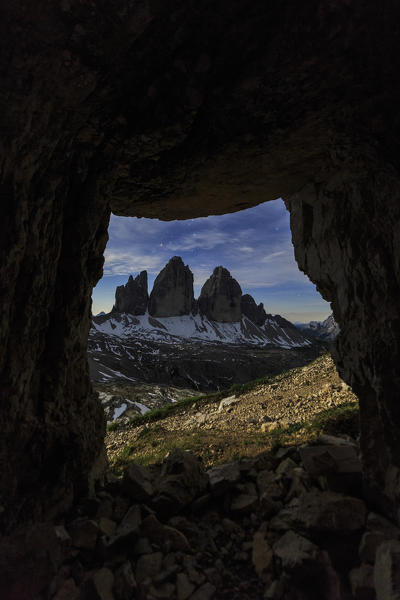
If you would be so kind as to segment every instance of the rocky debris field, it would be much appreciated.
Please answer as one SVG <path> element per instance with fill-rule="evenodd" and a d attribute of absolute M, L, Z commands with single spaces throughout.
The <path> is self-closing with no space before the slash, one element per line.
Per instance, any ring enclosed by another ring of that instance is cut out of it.
<path fill-rule="evenodd" d="M 330 355 L 324 355 L 308 365 L 273 377 L 268 383 L 257 385 L 246 393 L 229 397 L 217 402 L 213 399 L 201 398 L 192 405 L 183 407 L 155 423 L 143 423 L 143 425 L 124 425 L 106 434 L 106 448 L 112 465 L 121 453 L 126 456 L 130 447 L 129 457 L 133 460 L 163 459 L 172 447 L 179 446 L 199 453 L 208 467 L 218 461 L 234 458 L 240 455 L 253 455 L 271 446 L 271 438 L 267 435 L 273 431 L 279 431 L 295 423 L 307 423 L 323 411 L 351 403 L 355 404 L 357 399 L 350 389 L 340 378 Z"/>
<path fill-rule="evenodd" d="M 362 498 L 361 469 L 356 441 L 350 439 L 324 435 L 312 445 L 292 446 L 261 454 L 255 458 L 219 465 L 206 471 L 201 461 L 191 453 L 175 450 L 160 464 L 146 468 L 133 464 L 127 467 L 122 478 L 109 477 L 107 483 L 54 528 L 55 547 L 51 562 L 55 571 L 51 585 L 40 597 L 53 600 L 315 600 L 393 600 L 398 597 L 397 578 L 400 567 L 400 531 L 394 524 L 371 510 Z"/>

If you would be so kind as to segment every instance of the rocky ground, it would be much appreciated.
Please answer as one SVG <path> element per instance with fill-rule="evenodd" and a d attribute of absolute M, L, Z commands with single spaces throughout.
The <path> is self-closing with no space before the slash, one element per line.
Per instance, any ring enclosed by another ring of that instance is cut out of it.
<path fill-rule="evenodd" d="M 103 485 L 54 528 L 55 545 L 51 564 L 55 572 L 51 584 L 39 597 L 48 600 L 386 600 L 398 599 L 398 574 L 400 570 L 400 531 L 396 525 L 374 511 L 363 498 L 361 469 L 356 427 L 338 435 L 329 434 L 320 427 L 313 430 L 313 436 L 301 436 L 302 431 L 311 434 L 303 419 L 311 422 L 317 413 L 331 414 L 339 430 L 341 411 L 350 406 L 354 417 L 357 412 L 356 399 L 339 378 L 330 358 L 326 355 L 308 366 L 279 376 L 236 398 L 232 396 L 213 403 L 206 397 L 160 421 L 136 427 L 123 427 L 107 434 L 107 447 L 112 460 L 124 441 L 134 440 L 133 449 L 149 431 L 155 444 L 157 435 L 166 436 L 172 431 L 182 434 L 203 430 L 218 434 L 216 424 L 231 437 L 231 446 L 255 429 L 267 441 L 278 431 L 288 431 L 286 438 L 279 437 L 280 443 L 253 456 L 254 447 L 241 460 L 220 463 L 220 457 L 214 456 L 207 464 L 187 449 L 175 448 L 160 462 L 145 467 L 138 464 L 133 451 L 119 477 L 110 471 Z"/>
<path fill-rule="evenodd" d="M 187 406 L 155 423 L 144 423 L 138 426 L 126 425 L 107 433 L 106 445 L 109 458 L 113 465 L 122 451 L 122 459 L 127 458 L 127 448 L 133 449 L 128 459 L 139 460 L 144 464 L 158 459 L 162 460 L 172 448 L 177 446 L 194 451 L 201 455 L 206 465 L 211 466 L 218 461 L 252 455 L 270 447 L 271 439 L 267 434 L 272 431 L 282 429 L 294 423 L 308 422 L 322 411 L 349 403 L 356 403 L 357 399 L 346 384 L 340 379 L 330 355 L 324 355 L 307 366 L 273 377 L 269 383 L 259 385 L 247 393 L 226 398 L 218 402 L 213 398 L 200 398 L 195 404 Z"/>
<path fill-rule="evenodd" d="M 42 597 L 57 600 L 317 600 L 380 600 L 397 598 L 396 584 L 400 558 L 400 531 L 394 524 L 371 510 L 362 498 L 360 462 L 356 442 L 350 439 L 323 435 L 315 444 L 282 448 L 275 452 L 262 453 L 256 458 L 220 465 L 206 471 L 200 460 L 190 453 L 176 450 L 160 465 L 146 468 L 131 464 L 120 479 L 109 477 L 107 484 L 56 527 L 59 549 L 53 560 L 58 562 L 58 569 L 50 587 Z"/>

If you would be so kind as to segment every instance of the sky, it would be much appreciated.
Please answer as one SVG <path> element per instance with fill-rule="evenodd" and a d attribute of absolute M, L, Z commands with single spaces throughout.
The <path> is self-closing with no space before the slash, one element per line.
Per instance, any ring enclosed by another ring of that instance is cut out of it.
<path fill-rule="evenodd" d="M 130 274 L 134 276 L 142 270 L 148 271 L 150 293 L 155 278 L 172 256 L 180 256 L 193 272 L 195 298 L 200 294 L 201 287 L 211 274 L 215 267 L 221 265 L 228 269 L 241 286 L 243 293 L 250 293 L 258 303 L 263 302 L 267 313 L 279 314 L 294 322 L 307 322 L 311 320 L 322 320 L 330 314 L 330 305 L 322 299 L 315 287 L 299 269 L 295 261 L 289 224 L 289 215 L 281 199 L 264 203 L 249 209 L 225 215 L 179 221 L 161 221 L 154 219 L 112 216 L 109 228 L 109 239 L 105 253 L 104 275 L 93 291 L 93 314 L 110 311 L 114 303 L 116 285 L 125 284 Z"/>

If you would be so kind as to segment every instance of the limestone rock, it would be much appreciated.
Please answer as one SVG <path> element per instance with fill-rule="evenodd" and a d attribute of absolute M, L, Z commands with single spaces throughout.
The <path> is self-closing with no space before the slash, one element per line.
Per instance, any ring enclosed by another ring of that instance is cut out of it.
<path fill-rule="evenodd" d="M 114 576 L 111 570 L 107 568 L 103 567 L 95 572 L 87 582 L 87 589 L 91 591 L 89 591 L 89 597 L 91 597 L 95 600 L 114 600 L 115 598 L 113 592 Z"/>
<path fill-rule="evenodd" d="M 351 570 L 349 577 L 353 598 L 356 600 L 375 600 L 376 598 L 373 576 L 374 569 L 371 565 L 363 564 L 359 567 Z"/>
<path fill-rule="evenodd" d="M 311 477 L 323 476 L 327 488 L 333 491 L 347 493 L 353 495 L 360 495 L 362 488 L 362 473 L 361 462 L 353 445 L 347 444 L 336 445 L 314 446 L 307 446 L 299 450 L 301 458 L 306 470 Z"/>
<path fill-rule="evenodd" d="M 79 590 L 76 585 L 75 581 L 71 577 L 64 582 L 57 592 L 53 598 L 53 600 L 81 600 L 81 594 Z"/>
<path fill-rule="evenodd" d="M 124 472 L 123 483 L 124 490 L 130 495 L 133 500 L 140 501 L 148 501 L 153 493 L 153 488 L 150 471 L 148 469 L 132 463 L 128 467 Z"/>
<path fill-rule="evenodd" d="M 258 576 L 261 578 L 264 576 L 265 572 L 270 570 L 272 565 L 273 555 L 273 551 L 265 537 L 262 532 L 259 531 L 254 534 L 253 538 L 252 555 L 252 560 L 253 564 Z"/>
<path fill-rule="evenodd" d="M 189 579 L 185 573 L 178 573 L 176 582 L 177 590 L 177 600 L 187 600 L 191 595 L 195 589 L 195 584 L 191 583 Z"/>
<path fill-rule="evenodd" d="M 122 313 L 127 313 L 135 315 L 142 315 L 146 313 L 149 299 L 148 290 L 148 286 L 147 271 L 143 271 L 134 279 L 130 274 L 127 284 L 116 287 L 114 311 Z"/>
<path fill-rule="evenodd" d="M 230 489 L 233 485 L 239 481 L 240 477 L 240 472 L 238 464 L 235 462 L 215 466 L 208 470 L 207 474 L 209 478 L 210 488 L 214 495 L 221 495 Z"/>
<path fill-rule="evenodd" d="M 69 525 L 69 530 L 72 540 L 72 544 L 78 548 L 93 549 L 96 544 L 97 537 L 99 533 L 99 528 L 95 521 L 83 517 L 75 520 Z"/>
<path fill-rule="evenodd" d="M 194 592 L 190 598 L 190 600 L 210 600 L 214 597 L 216 590 L 215 586 L 210 583 L 207 582 L 202 585 Z"/>
<path fill-rule="evenodd" d="M 131 564 L 128 560 L 116 570 L 115 575 L 115 579 L 114 588 L 116 596 L 119 600 L 130 600 L 134 597 L 134 593 L 136 589 L 136 582 L 132 568 Z"/>
<path fill-rule="evenodd" d="M 310 595 L 305 597 L 316 597 L 328 600 L 336 600 L 341 597 L 339 578 L 334 569 L 327 553 L 321 549 L 309 540 L 292 531 L 288 531 L 274 544 L 273 549 L 275 554 L 281 562 L 283 569 L 290 574 L 293 584 L 299 587 L 304 593 L 308 591 Z"/>
<path fill-rule="evenodd" d="M 242 313 L 241 310 L 241 298 L 242 294 L 240 286 L 236 280 L 232 278 L 228 270 L 220 266 L 215 268 L 212 275 L 203 285 L 198 301 L 199 311 L 210 319 L 220 322 L 235 322 L 240 321 Z"/>
<path fill-rule="evenodd" d="M 155 493 L 152 503 L 161 513 L 170 515 L 175 514 L 207 489 L 209 481 L 203 466 L 198 458 L 193 455 L 175 448 L 165 460 L 162 465 L 160 474 L 155 484 Z"/>
<path fill-rule="evenodd" d="M 223 398 L 220 402 L 218 408 L 218 412 L 222 412 L 224 408 L 230 407 L 240 402 L 240 399 L 233 395 L 226 398 Z"/>
<path fill-rule="evenodd" d="M 377 550 L 374 571 L 374 581 L 376 592 L 377 600 L 399 600 L 400 596 L 400 541 L 396 540 L 390 540 L 382 543 Z"/>
<path fill-rule="evenodd" d="M 241 298 L 241 308 L 242 314 L 248 317 L 254 323 L 259 326 L 263 325 L 266 319 L 266 314 L 263 303 L 257 305 L 253 297 L 248 294 L 244 294 Z"/>
<path fill-rule="evenodd" d="M 359 499 L 332 492 L 320 492 L 316 490 L 312 490 L 293 500 L 271 521 L 271 527 L 280 530 L 294 528 L 301 532 L 319 535 L 326 533 L 333 533 L 345 536 L 361 530 L 365 524 L 366 516 L 366 508 L 364 503 Z"/>
<path fill-rule="evenodd" d="M 155 279 L 149 302 L 149 313 L 154 317 L 167 317 L 184 315 L 188 314 L 192 311 L 194 302 L 193 285 L 193 275 L 189 267 L 185 265 L 180 257 L 176 256 L 169 260 L 167 264 Z"/>
<path fill-rule="evenodd" d="M 181 531 L 171 526 L 162 524 L 154 515 L 150 515 L 144 519 L 141 528 L 141 533 L 143 534 L 152 541 L 157 543 L 161 547 L 165 547 L 165 551 L 175 551 L 190 552 L 191 550 L 189 543 L 185 535 Z"/>
<path fill-rule="evenodd" d="M 137 582 L 140 583 L 147 578 L 153 578 L 160 572 L 162 563 L 163 556 L 161 552 L 153 552 L 155 553 L 141 555 L 138 560 L 136 564 L 136 568 L 135 577 Z"/>

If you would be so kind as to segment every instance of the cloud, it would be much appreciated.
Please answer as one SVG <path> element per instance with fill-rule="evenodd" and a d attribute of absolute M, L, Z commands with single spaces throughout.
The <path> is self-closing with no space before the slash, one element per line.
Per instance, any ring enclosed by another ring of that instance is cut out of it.
<path fill-rule="evenodd" d="M 209 250 L 213 249 L 217 246 L 230 243 L 235 240 L 228 233 L 214 230 L 209 231 L 197 232 L 187 235 L 186 235 L 176 242 L 167 243 L 166 248 L 174 252 L 178 251 L 179 252 L 190 251 L 196 249 Z"/>
<path fill-rule="evenodd" d="M 285 307 L 286 312 L 317 311 L 317 306 L 311 308 L 312 299 L 316 297 L 321 304 L 318 310 L 325 310 L 324 303 L 307 277 L 300 272 L 295 261 L 289 225 L 289 215 L 281 200 L 264 203 L 250 209 L 231 214 L 180 221 L 165 222 L 152 219 L 112 216 L 109 229 L 109 241 L 105 254 L 104 278 L 96 287 L 93 298 L 100 304 L 106 301 L 101 295 L 107 287 L 108 298 L 112 297 L 116 287 L 128 275 L 143 270 L 148 270 L 150 288 L 154 278 L 173 255 L 179 255 L 193 272 L 196 296 L 217 265 L 224 265 L 241 286 L 244 293 L 250 292 L 258 302 L 275 303 L 277 313 L 280 305 Z M 296 295 L 302 290 L 301 296 Z"/>
<path fill-rule="evenodd" d="M 129 251 L 123 251 L 111 249 L 106 249 L 105 254 L 104 276 L 127 275 L 146 270 L 153 274 L 157 273 L 164 266 L 163 262 L 163 258 L 158 255 L 153 256 L 149 255 L 133 254 Z"/>

